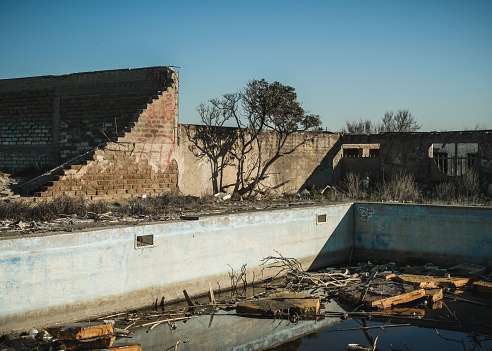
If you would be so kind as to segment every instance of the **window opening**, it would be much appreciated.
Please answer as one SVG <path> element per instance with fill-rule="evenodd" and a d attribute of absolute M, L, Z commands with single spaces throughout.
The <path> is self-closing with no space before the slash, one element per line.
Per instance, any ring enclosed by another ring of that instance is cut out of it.
<path fill-rule="evenodd" d="M 362 149 L 356 148 L 344 148 L 343 152 L 343 156 L 346 157 L 362 157 Z"/>
<path fill-rule="evenodd" d="M 441 171 L 446 174 L 448 174 L 448 154 L 443 152 L 434 152 L 434 159 L 440 171 Z"/>
<path fill-rule="evenodd" d="M 474 165 L 476 160 L 478 157 L 478 153 L 468 153 L 467 156 L 467 167 L 468 169 L 472 169 Z"/>

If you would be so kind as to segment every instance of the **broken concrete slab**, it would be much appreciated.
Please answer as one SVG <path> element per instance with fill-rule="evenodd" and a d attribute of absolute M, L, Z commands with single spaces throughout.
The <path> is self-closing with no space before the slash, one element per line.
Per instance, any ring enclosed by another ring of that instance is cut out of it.
<path fill-rule="evenodd" d="M 109 335 L 113 334 L 113 326 L 111 323 L 97 322 L 83 322 L 79 323 L 75 323 L 59 326 L 47 328 L 48 333 L 49 333 L 56 338 L 63 341 L 66 340 L 79 340 L 92 338 Z"/>
<path fill-rule="evenodd" d="M 249 300 L 238 302 L 236 308 L 236 313 L 239 315 L 258 315 L 270 317 L 274 317 L 292 314 L 295 313 L 300 317 L 309 318 L 319 316 L 320 308 L 320 297 L 314 297 L 306 293 L 277 293 L 264 298 L 253 300 Z"/>
<path fill-rule="evenodd" d="M 407 284 L 412 284 L 424 289 L 429 288 L 437 287 L 448 288 L 459 288 L 464 286 L 470 282 L 470 278 L 455 277 L 444 277 L 428 276 L 409 274 L 404 274 L 396 276 L 395 280 Z"/>

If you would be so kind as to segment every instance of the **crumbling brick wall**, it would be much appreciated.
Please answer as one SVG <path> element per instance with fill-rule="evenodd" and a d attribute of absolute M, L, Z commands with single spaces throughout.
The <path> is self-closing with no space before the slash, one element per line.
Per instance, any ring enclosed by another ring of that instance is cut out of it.
<path fill-rule="evenodd" d="M 10 172 L 29 170 L 29 165 L 38 163 L 40 169 L 52 168 L 83 154 L 88 154 L 87 161 L 78 161 L 63 169 L 61 174 L 43 188 L 39 195 L 45 197 L 68 195 L 82 196 L 89 199 L 117 199 L 161 193 L 178 187 L 178 167 L 173 155 L 176 139 L 178 95 L 178 73 L 167 67 L 154 67 L 142 69 L 94 72 L 55 77 L 42 77 L 0 81 L 1 114 L 0 127 L 9 137 L 9 144 L 0 145 L 0 170 Z M 43 87 L 43 100 L 26 103 L 27 96 L 40 94 L 34 87 Z M 32 147 L 22 149 L 15 157 L 7 152 L 10 148 L 17 148 L 25 142 Z M 28 117 L 40 126 L 30 129 L 22 127 Z M 40 140 L 33 148 L 33 142 Z"/>

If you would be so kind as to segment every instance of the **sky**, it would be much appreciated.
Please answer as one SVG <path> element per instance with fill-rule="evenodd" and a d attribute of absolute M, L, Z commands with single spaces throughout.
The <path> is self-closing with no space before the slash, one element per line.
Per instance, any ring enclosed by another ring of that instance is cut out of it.
<path fill-rule="evenodd" d="M 200 123 L 196 108 L 201 102 L 240 90 L 252 79 L 266 79 L 294 87 L 305 111 L 320 115 L 325 130 L 339 131 L 349 122 L 368 119 L 378 124 L 385 112 L 408 108 L 424 131 L 437 131 L 492 128 L 492 0 L 319 0 L 179 1 L 73 0 L 51 1 L 0 0 L 0 79 L 155 66 L 176 66 L 180 79 L 179 123 Z"/>

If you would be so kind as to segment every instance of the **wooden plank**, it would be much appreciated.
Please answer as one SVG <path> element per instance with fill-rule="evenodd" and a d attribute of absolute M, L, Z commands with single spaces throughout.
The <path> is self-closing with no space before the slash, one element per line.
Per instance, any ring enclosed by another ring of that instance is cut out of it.
<path fill-rule="evenodd" d="M 396 274 L 394 273 L 380 273 L 375 276 L 377 278 L 382 278 L 386 280 L 388 280 L 392 279 L 396 277 Z"/>
<path fill-rule="evenodd" d="M 47 328 L 48 333 L 56 338 L 60 340 L 76 340 L 87 339 L 106 335 L 113 334 L 113 327 L 111 323 L 97 322 L 82 322 L 80 323 L 74 323 L 60 326 L 52 327 Z"/>
<path fill-rule="evenodd" d="M 442 288 L 434 288 L 432 289 L 426 289 L 425 292 L 425 297 L 430 301 L 434 303 L 434 302 L 439 301 L 443 299 L 443 292 Z"/>
<path fill-rule="evenodd" d="M 478 292 L 489 294 L 492 294 L 492 282 L 482 281 L 476 281 L 472 283 L 472 290 Z"/>
<path fill-rule="evenodd" d="M 408 284 L 416 285 L 422 288 L 427 289 L 435 287 L 442 287 L 457 288 L 462 287 L 469 283 L 470 278 L 456 277 L 451 277 L 447 278 L 443 277 L 428 276 L 409 274 L 404 274 L 396 276 L 395 280 Z"/>
<path fill-rule="evenodd" d="M 392 307 L 389 309 L 385 309 L 384 312 L 385 313 L 391 316 L 409 316 L 423 318 L 425 315 L 425 310 L 417 308 L 401 307 Z"/>
<path fill-rule="evenodd" d="M 409 302 L 421 298 L 425 296 L 425 289 L 418 289 L 413 291 L 402 294 L 381 299 L 372 301 L 371 307 L 384 308 L 388 308 L 392 306 Z"/>
<path fill-rule="evenodd" d="M 69 351 L 89 350 L 94 349 L 106 349 L 112 345 L 116 338 L 115 336 L 101 336 L 103 337 L 89 338 L 91 339 L 69 340 L 65 340 L 61 341 L 63 345 L 63 349 Z"/>
<path fill-rule="evenodd" d="M 111 351 L 142 351 L 141 345 L 139 344 L 134 344 L 130 345 L 124 345 L 112 346 L 108 348 Z"/>
<path fill-rule="evenodd" d="M 271 295 L 265 298 L 254 300 L 249 300 L 238 302 L 236 308 L 236 313 L 240 315 L 259 315 L 272 317 L 286 315 L 296 313 L 302 317 L 317 316 L 320 311 L 320 297 L 313 297 L 308 294 L 279 293 Z"/>

